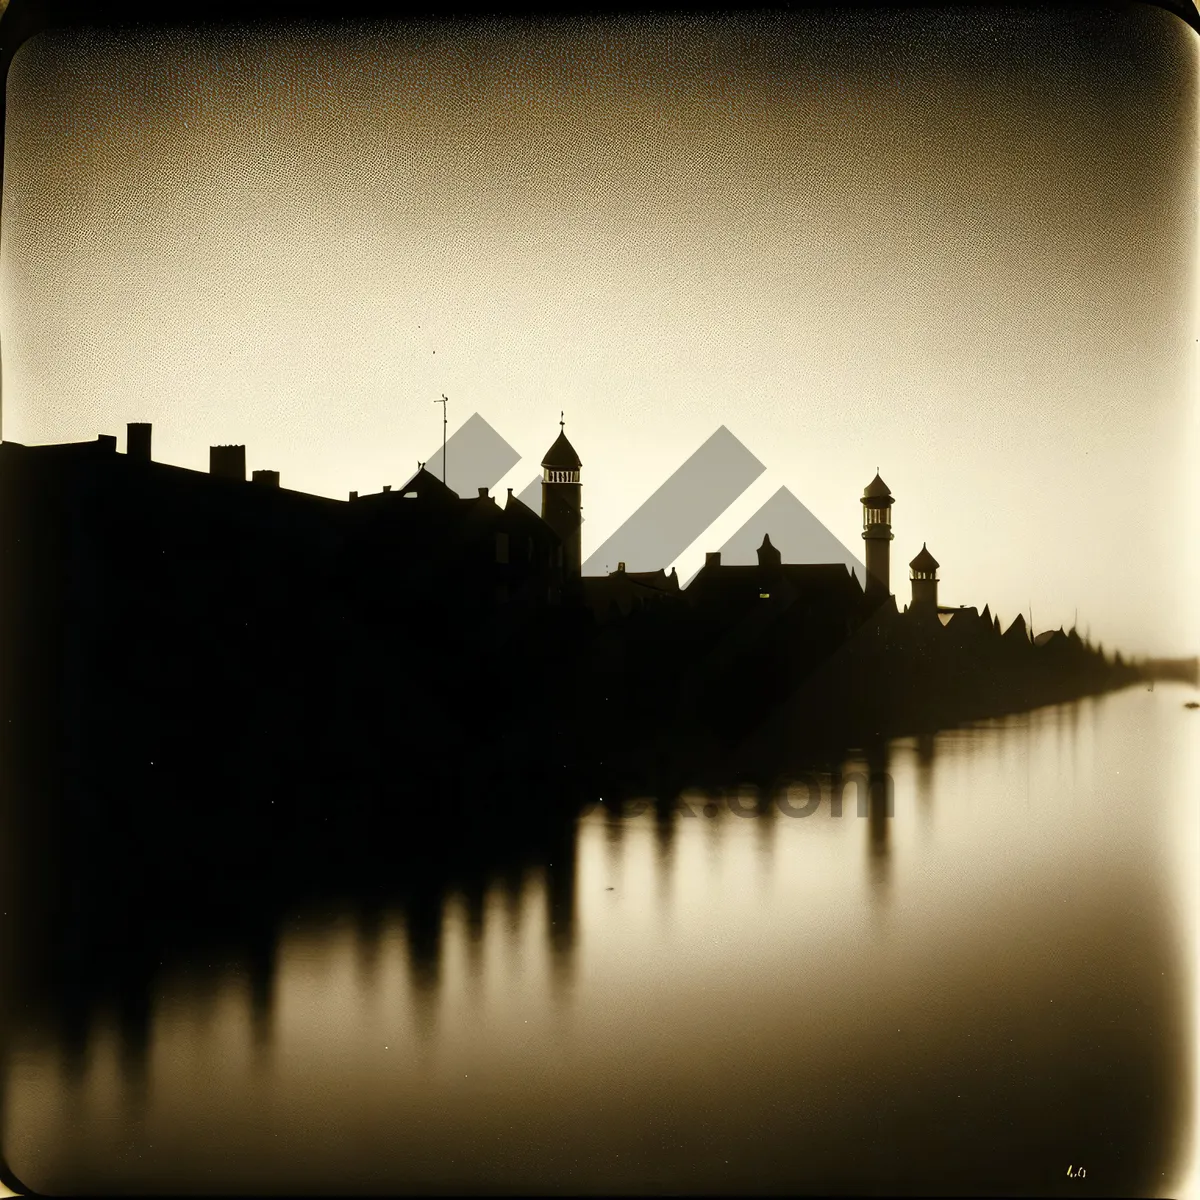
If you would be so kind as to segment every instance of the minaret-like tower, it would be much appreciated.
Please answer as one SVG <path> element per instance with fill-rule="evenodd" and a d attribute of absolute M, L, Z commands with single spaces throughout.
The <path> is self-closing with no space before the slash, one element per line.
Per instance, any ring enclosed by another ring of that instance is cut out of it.
<path fill-rule="evenodd" d="M 543 458 L 542 505 L 541 517 L 561 538 L 563 545 L 563 576 L 565 581 L 578 580 L 581 575 L 581 530 L 582 518 L 580 470 L 581 462 L 576 452 L 565 436 L 565 421 L 560 418 L 560 434 Z"/>
<path fill-rule="evenodd" d="M 890 543 L 894 536 L 891 529 L 891 507 L 894 501 L 889 489 L 877 473 L 865 490 L 861 502 L 863 506 L 863 538 L 865 542 L 866 593 L 882 600 L 890 594 Z"/>
<path fill-rule="evenodd" d="M 922 551 L 910 562 L 912 596 L 911 607 L 913 611 L 921 610 L 936 613 L 937 609 L 937 592 L 938 582 L 936 573 L 939 566 L 923 542 Z"/>

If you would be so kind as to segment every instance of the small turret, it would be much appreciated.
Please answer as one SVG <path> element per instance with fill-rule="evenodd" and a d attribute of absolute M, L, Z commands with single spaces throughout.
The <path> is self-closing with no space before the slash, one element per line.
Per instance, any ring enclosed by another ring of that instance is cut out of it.
<path fill-rule="evenodd" d="M 861 501 L 863 508 L 863 538 L 865 542 L 866 572 L 866 592 L 879 600 L 890 594 L 890 544 L 894 536 L 891 529 L 891 510 L 894 500 L 888 487 L 877 473 L 865 490 Z"/>
<path fill-rule="evenodd" d="M 560 434 L 543 458 L 542 505 L 541 517 L 559 536 L 563 545 L 563 570 L 565 579 L 578 579 L 581 575 L 582 560 L 581 547 L 582 506 L 581 501 L 581 460 L 565 435 L 565 422 L 560 416 Z"/>
<path fill-rule="evenodd" d="M 923 543 L 922 550 L 910 563 L 912 597 L 911 606 L 914 611 L 925 611 L 937 613 L 937 572 L 939 565 Z"/>

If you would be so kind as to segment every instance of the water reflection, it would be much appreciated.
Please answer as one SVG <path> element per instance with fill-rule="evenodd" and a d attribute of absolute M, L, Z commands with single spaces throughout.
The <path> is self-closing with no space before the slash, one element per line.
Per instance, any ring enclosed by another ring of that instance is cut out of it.
<path fill-rule="evenodd" d="M 681 802 L 681 796 L 665 784 L 653 802 L 653 824 L 657 865 L 657 910 L 664 921 L 670 921 L 672 902 L 672 887 L 674 876 L 676 832 L 678 822 L 695 817 L 693 811 Z"/>
<path fill-rule="evenodd" d="M 1186 962 L 1174 916 L 1177 830 L 1196 815 L 1194 744 L 1180 737 L 1177 697 L 1160 688 L 1151 709 L 1115 695 L 1088 718 L 1072 707 L 893 744 L 870 743 L 812 777 L 682 789 L 625 818 L 616 794 L 578 822 L 506 819 L 451 854 L 433 838 L 329 887 L 242 897 L 226 911 L 122 912 L 129 932 L 118 968 L 100 969 L 115 942 L 96 922 L 76 929 L 52 995 L 53 1028 L 28 1029 L 7 1073 L 5 1152 L 39 1190 L 192 1185 L 253 1190 L 321 1186 L 521 1188 L 962 1191 L 1056 1194 L 1067 1156 L 1102 1163 L 1113 1191 L 1163 1194 L 1184 1156 L 1179 1114 L 1186 1112 Z M 1125 804 L 1129 776 L 1153 790 L 1154 805 Z M 1144 1115 L 1130 1117 L 1127 1095 L 1139 1094 Z"/>
<path fill-rule="evenodd" d="M 568 827 L 559 830 L 559 836 L 550 847 L 550 857 L 544 872 L 547 928 L 547 942 L 553 981 L 560 994 L 572 982 L 575 965 L 575 952 L 577 936 L 576 908 L 577 868 L 577 840 L 575 830 Z"/>
<path fill-rule="evenodd" d="M 932 818 L 933 796 L 933 765 L 936 748 L 935 734 L 924 733 L 915 737 L 915 789 L 918 808 L 926 830 Z"/>
<path fill-rule="evenodd" d="M 481 877 L 461 883 L 458 894 L 461 900 L 465 929 L 469 977 L 473 985 L 478 986 L 482 976 L 483 963 L 484 927 L 487 900 L 486 885 Z"/>

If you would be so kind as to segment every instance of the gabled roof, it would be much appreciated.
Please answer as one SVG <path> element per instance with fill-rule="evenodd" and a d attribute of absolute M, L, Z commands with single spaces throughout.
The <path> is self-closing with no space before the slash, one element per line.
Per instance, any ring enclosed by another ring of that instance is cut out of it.
<path fill-rule="evenodd" d="M 926 571 L 936 570 L 940 564 L 936 561 L 923 543 L 922 549 L 918 554 L 910 563 L 910 567 L 915 570 Z"/>
<path fill-rule="evenodd" d="M 877 473 L 873 480 L 867 486 L 863 494 L 863 499 L 892 499 L 890 490 L 886 484 Z"/>
<path fill-rule="evenodd" d="M 567 439 L 563 430 L 546 453 L 541 464 L 543 468 L 573 470 L 581 468 L 581 462 L 576 452 Z"/>
<path fill-rule="evenodd" d="M 514 493 L 513 489 L 509 488 L 507 494 L 506 502 L 503 511 L 509 518 L 525 526 L 532 528 L 536 527 L 544 532 L 553 533 L 551 527 L 544 521 L 540 515 L 522 501 Z"/>
<path fill-rule="evenodd" d="M 419 498 L 424 499 L 439 498 L 449 500 L 459 500 L 458 494 L 421 465 L 416 473 L 401 487 L 392 493 L 398 497 L 403 497 L 412 492 L 416 492 Z"/>

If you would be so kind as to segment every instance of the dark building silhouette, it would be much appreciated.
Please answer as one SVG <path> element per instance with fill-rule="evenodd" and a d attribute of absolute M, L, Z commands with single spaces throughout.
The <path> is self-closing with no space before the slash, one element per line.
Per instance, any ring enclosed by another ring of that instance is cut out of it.
<path fill-rule="evenodd" d="M 481 487 L 473 497 L 462 498 L 423 466 L 398 490 L 386 485 L 378 494 L 351 493 L 351 551 L 345 576 L 356 579 L 364 606 L 395 609 L 400 591 L 409 601 L 421 597 L 441 612 L 521 602 L 532 607 L 558 602 L 563 578 L 561 542 L 553 529 L 513 495 L 510 488 L 504 509 Z"/>
<path fill-rule="evenodd" d="M 209 470 L 211 475 L 232 480 L 246 481 L 245 445 L 221 445 L 210 447 L 210 466 Z"/>
<path fill-rule="evenodd" d="M 543 458 L 542 503 L 542 518 L 558 535 L 562 543 L 562 564 L 565 582 L 577 581 L 582 575 L 581 541 L 582 508 L 581 499 L 581 462 L 577 453 L 565 436 L 565 424 L 560 420 L 560 434 Z"/>
<path fill-rule="evenodd" d="M 1005 642 L 1014 645 L 1026 646 L 1031 644 L 1031 640 L 1029 630 L 1023 614 L 1019 614 L 1002 635 Z"/>
<path fill-rule="evenodd" d="M 933 613 L 937 612 L 937 572 L 939 565 L 923 543 L 922 549 L 910 563 L 910 575 L 912 594 L 911 608 L 915 611 Z"/>
<path fill-rule="evenodd" d="M 616 570 L 604 576 L 583 577 L 584 600 L 596 621 L 601 623 L 629 616 L 631 612 L 666 601 L 679 601 L 681 593 L 678 577 L 674 567 L 669 574 L 663 570 L 640 572 L 628 572 L 624 562 L 619 562 Z"/>
<path fill-rule="evenodd" d="M 882 599 L 890 594 L 890 543 L 894 536 L 891 529 L 891 508 L 894 500 L 887 486 L 877 473 L 865 490 L 862 498 L 863 514 L 863 538 L 866 544 L 865 563 L 867 578 L 865 588 L 867 595 L 874 599 Z"/>
<path fill-rule="evenodd" d="M 562 797 L 568 770 L 611 772 L 600 795 L 632 779 L 769 777 L 781 755 L 1004 712 L 1115 685 L 1133 674 L 1061 630 L 1032 642 L 1022 617 L 1003 636 L 990 611 L 937 605 L 937 564 L 925 547 L 913 562 L 913 605 L 901 614 L 887 589 L 892 495 L 877 475 L 862 498 L 869 579 L 865 591 L 847 563 L 788 564 L 765 531 L 753 565 L 727 565 L 713 552 L 686 588 L 663 569 L 580 576 L 580 460 L 561 429 L 543 464 L 543 516 L 510 492 L 501 505 L 483 488 L 464 498 L 422 466 L 402 485 L 334 500 L 281 488 L 277 471 L 259 471 L 245 488 L 245 447 L 211 447 L 208 474 L 150 460 L 148 433 L 132 433 L 124 456 L 112 437 L 57 447 L 0 442 L 0 633 L 5 639 L 3 740 L 16 760 L 37 760 L 92 794 L 116 780 L 111 809 L 89 799 L 84 821 L 140 822 L 111 815 L 142 789 L 196 795 L 196 829 L 275 820 L 271 795 L 320 793 L 342 797 L 343 811 L 388 812 L 401 761 L 407 786 L 452 787 L 468 806 L 498 781 L 523 780 L 525 797 Z M 295 811 L 293 829 L 318 828 L 326 817 Z M 539 737 L 529 738 L 530 713 L 538 713 Z M 505 697 L 485 711 L 479 695 Z"/>
<path fill-rule="evenodd" d="M 839 614 L 839 636 L 846 636 L 846 622 L 850 620 L 863 594 L 853 571 L 846 564 L 785 564 L 767 534 L 757 552 L 758 566 L 722 565 L 720 552 L 706 552 L 705 563 L 682 593 L 685 600 L 699 609 L 725 618 L 755 610 L 778 611 L 799 604 L 797 613 L 813 614 L 818 610 Z"/>
<path fill-rule="evenodd" d="M 0 441 L 0 760 L 31 884 L 56 895 L 37 939 L 62 996 L 79 997 L 77 1027 L 122 969 L 141 982 L 123 1011 L 127 1041 L 144 1054 L 149 991 L 167 953 L 211 922 L 251 932 L 257 1030 L 264 1036 L 272 959 L 261 932 L 308 887 L 363 885 L 402 897 L 416 977 L 430 990 L 437 982 L 443 897 L 452 889 L 471 897 L 478 929 L 485 885 L 497 860 L 518 880 L 530 847 L 546 866 L 547 927 L 562 982 L 568 980 L 577 926 L 573 820 L 583 803 L 654 795 L 661 819 L 684 786 L 714 791 L 754 780 L 762 787 L 846 760 L 848 748 L 866 749 L 868 776 L 870 853 L 881 884 L 889 862 L 885 740 L 1121 686 L 1139 675 L 1197 679 L 1197 662 L 1131 666 L 1058 629 L 1031 638 L 1022 616 L 1002 635 L 991 610 L 937 605 L 936 564 L 925 547 L 913 562 L 913 606 L 901 614 L 887 590 L 891 495 L 877 476 L 863 500 L 870 592 L 846 563 L 789 564 L 765 530 L 753 565 L 727 565 L 713 552 L 687 588 L 662 569 L 579 576 L 580 460 L 561 431 L 543 466 L 543 518 L 510 491 L 501 505 L 483 488 L 464 498 L 422 466 L 404 484 L 338 501 L 280 488 L 278 472 L 257 471 L 245 487 L 245 447 L 212 447 L 209 473 L 151 461 L 148 426 L 131 426 L 124 456 L 109 435 L 88 443 L 30 447 Z M 112 951 L 147 898 L 168 914 L 120 968 Z M 659 819 L 660 848 L 669 855 L 672 821 Z M 465 866 L 452 860 L 470 844 L 480 852 Z"/>
<path fill-rule="evenodd" d="M 130 458 L 145 461 L 151 461 L 151 441 L 152 427 L 150 423 L 140 422 L 132 422 L 127 424 L 127 454 Z"/>
<path fill-rule="evenodd" d="M 1056 650 L 1066 645 L 1068 638 L 1067 633 L 1060 627 L 1055 630 L 1048 630 L 1038 634 L 1033 639 L 1033 644 L 1038 647 L 1050 647 Z"/>

